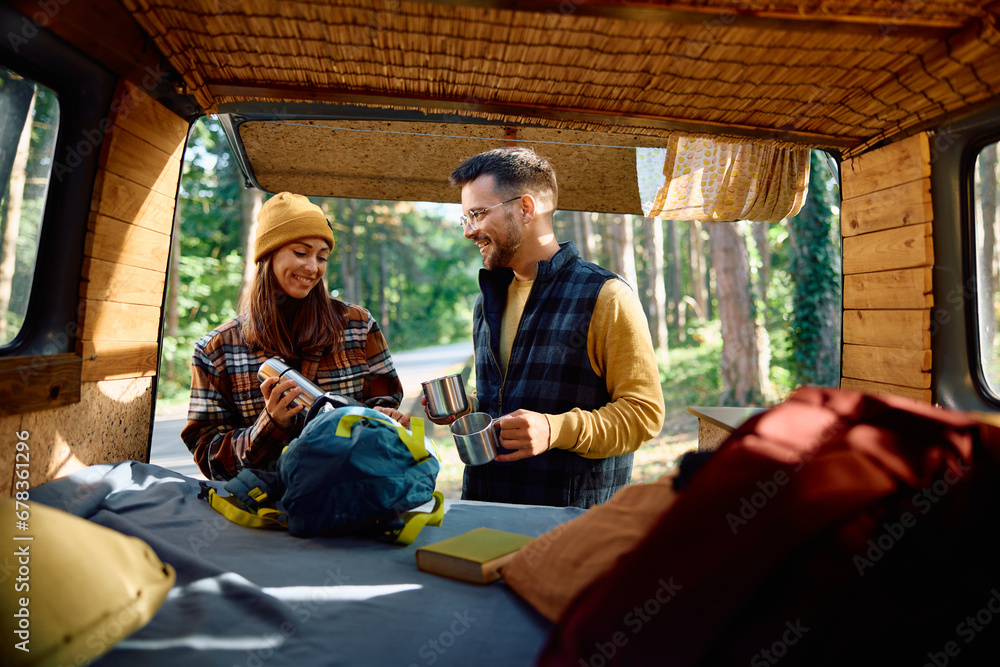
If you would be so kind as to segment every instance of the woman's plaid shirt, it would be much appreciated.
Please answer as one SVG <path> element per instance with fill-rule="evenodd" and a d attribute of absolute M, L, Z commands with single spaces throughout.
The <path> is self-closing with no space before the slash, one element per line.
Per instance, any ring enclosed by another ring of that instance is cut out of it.
<path fill-rule="evenodd" d="M 301 416 L 289 433 L 273 423 L 266 411 L 257 371 L 269 355 L 252 351 L 245 343 L 238 320 L 234 319 L 212 331 L 196 343 L 192 364 L 192 385 L 188 421 L 181 435 L 204 475 L 210 479 L 230 479 L 245 467 L 262 469 L 275 462 L 286 444 L 299 434 L 302 424 Z M 398 407 L 402 399 L 402 388 L 391 359 L 386 341 L 375 321 L 367 310 L 350 304 L 342 351 L 304 356 L 300 361 L 300 372 L 326 391 L 351 397 L 371 407 L 378 406 Z"/>

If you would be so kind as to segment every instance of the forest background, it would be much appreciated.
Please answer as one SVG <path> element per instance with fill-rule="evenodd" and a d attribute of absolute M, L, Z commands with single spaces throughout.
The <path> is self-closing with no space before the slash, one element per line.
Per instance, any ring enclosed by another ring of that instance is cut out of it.
<path fill-rule="evenodd" d="M 584 258 L 616 271 L 636 289 L 645 310 L 656 349 L 667 414 L 660 436 L 637 453 L 635 480 L 650 479 L 666 470 L 678 454 L 695 445 L 698 425 L 685 408 L 696 405 L 772 405 L 801 384 L 836 386 L 839 382 L 840 310 L 839 192 L 833 162 L 826 154 L 813 150 L 808 198 L 799 215 L 778 223 L 703 223 L 594 212 L 557 211 L 554 217 L 557 239 L 574 241 Z M 333 224 L 337 241 L 327 269 L 327 286 L 335 296 L 371 310 L 394 352 L 471 340 L 471 320 L 481 260 L 475 246 L 461 235 L 459 204 L 315 198 Z M 190 391 L 190 360 L 195 341 L 235 315 L 241 287 L 253 266 L 246 266 L 257 212 L 268 194 L 247 188 L 218 120 L 207 116 L 194 124 L 185 156 L 174 223 L 157 392 L 157 411 L 184 411 Z M 4 123 L 3 145 L 17 150 L 0 152 L 0 178 L 10 184 L 0 204 L 0 345 L 13 339 L 23 319 L 32 282 L 34 252 L 58 121 L 58 106 L 52 92 L 8 74 L 0 77 L 8 114 L 32 123 Z"/>
<path fill-rule="evenodd" d="M 839 383 L 841 315 L 837 164 L 823 152 L 812 151 L 809 193 L 800 214 L 777 223 L 704 223 L 560 210 L 554 215 L 557 238 L 575 241 L 583 257 L 616 271 L 635 287 L 645 310 L 656 349 L 667 414 L 660 436 L 637 452 L 636 480 L 654 477 L 697 441 L 696 422 L 685 410 L 692 405 L 773 405 L 799 385 L 835 386 Z M 315 198 L 335 227 L 337 238 L 327 275 L 328 286 L 337 297 L 368 307 L 386 333 L 393 352 L 457 342 L 469 343 L 480 258 L 473 244 L 462 237 L 457 204 Z M 183 412 L 189 393 L 191 351 L 196 340 L 235 314 L 256 217 L 266 194 L 246 187 L 219 123 L 209 116 L 194 124 L 185 156 L 173 234 L 157 396 L 157 414 Z M 24 321 L 36 268 L 34 263 L 59 121 L 59 104 L 54 93 L 0 67 L 0 183 L 8 184 L 0 199 L 0 346 L 14 341 Z M 983 370 L 989 385 L 1000 392 L 1000 255 L 996 238 L 998 164 L 996 143 L 982 148 L 974 172 L 977 247 L 979 260 L 980 312 L 994 314 L 980 322 Z"/>
<path fill-rule="evenodd" d="M 636 480 L 656 477 L 696 440 L 696 424 L 685 408 L 692 405 L 772 405 L 801 384 L 836 386 L 839 382 L 840 314 L 839 189 L 828 157 L 814 151 L 808 199 L 797 217 L 777 223 L 702 223 L 593 212 L 557 211 L 554 220 L 558 240 L 574 240 L 583 257 L 617 272 L 636 288 L 649 321 L 668 413 L 660 436 L 637 456 Z M 458 223 L 459 205 L 313 197 L 326 212 L 338 238 L 327 269 L 327 286 L 338 297 L 371 310 L 395 351 L 471 340 L 471 319 L 481 261 L 474 245 L 464 238 Z M 216 120 L 207 117 L 194 126 L 184 164 L 171 260 L 157 406 L 184 404 L 189 394 L 191 352 L 197 339 L 235 314 L 257 211 L 268 195 L 246 188 L 225 136 Z"/>

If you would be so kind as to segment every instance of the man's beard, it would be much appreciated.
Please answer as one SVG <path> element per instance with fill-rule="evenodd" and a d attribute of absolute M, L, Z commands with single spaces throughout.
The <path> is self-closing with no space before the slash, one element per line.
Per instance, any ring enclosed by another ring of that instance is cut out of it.
<path fill-rule="evenodd" d="M 484 267 L 488 270 L 509 266 L 511 262 L 523 243 L 523 231 L 516 221 L 513 215 L 508 212 L 504 214 L 504 224 L 500 232 L 503 236 L 488 236 L 490 242 L 488 252 L 483 256 Z"/>

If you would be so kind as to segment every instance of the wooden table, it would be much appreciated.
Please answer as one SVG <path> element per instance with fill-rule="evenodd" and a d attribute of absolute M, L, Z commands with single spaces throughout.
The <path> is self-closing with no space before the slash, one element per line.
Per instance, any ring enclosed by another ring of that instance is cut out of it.
<path fill-rule="evenodd" d="M 687 407 L 687 412 L 699 418 L 698 445 L 698 451 L 714 450 L 739 426 L 748 419 L 766 410 L 768 408 L 740 407 Z"/>

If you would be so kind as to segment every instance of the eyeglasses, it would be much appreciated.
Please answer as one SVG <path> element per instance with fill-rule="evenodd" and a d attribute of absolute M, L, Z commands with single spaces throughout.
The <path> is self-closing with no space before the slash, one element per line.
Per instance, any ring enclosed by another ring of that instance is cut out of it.
<path fill-rule="evenodd" d="M 492 209 L 522 198 L 525 195 L 520 195 L 510 199 L 477 211 L 470 210 L 468 216 L 462 215 L 459 219 L 461 225 L 464 229 L 466 226 L 471 224 L 473 231 L 477 231 L 479 217 L 484 215 Z"/>

